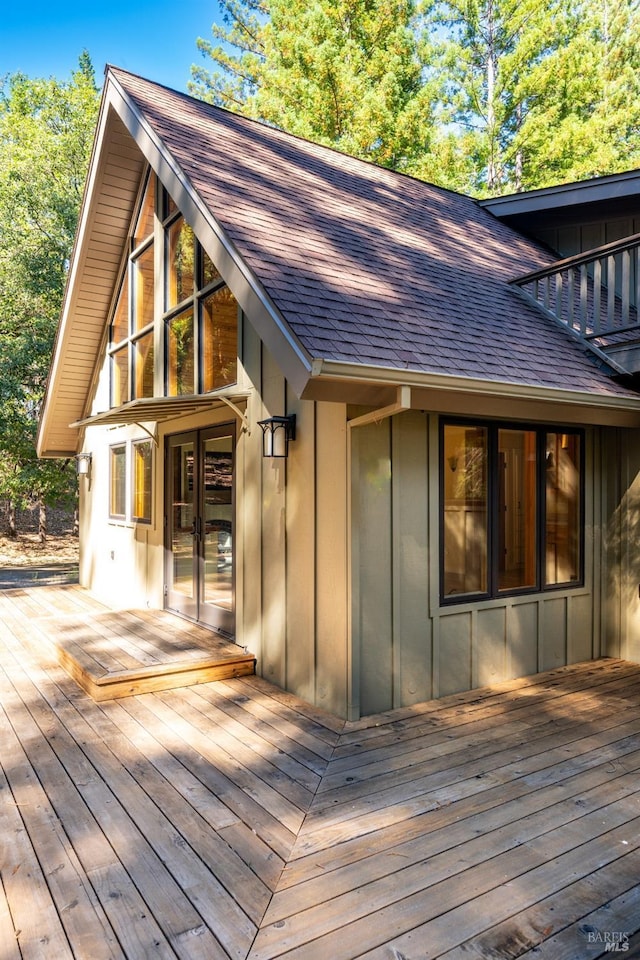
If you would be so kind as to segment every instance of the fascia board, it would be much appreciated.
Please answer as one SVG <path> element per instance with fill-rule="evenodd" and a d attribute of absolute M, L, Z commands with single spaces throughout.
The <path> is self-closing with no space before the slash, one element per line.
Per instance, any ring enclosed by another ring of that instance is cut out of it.
<path fill-rule="evenodd" d="M 479 205 L 499 218 L 532 213 L 623 198 L 640 196 L 640 171 L 635 170 L 603 177 L 498 197 L 479 200 Z"/>
<path fill-rule="evenodd" d="M 426 373 L 397 368 L 386 368 L 361 365 L 340 361 L 315 360 L 312 375 L 302 398 L 312 396 L 315 385 L 322 383 L 363 383 L 396 388 L 402 386 L 411 387 L 412 408 L 422 408 L 424 394 L 447 396 L 489 397 L 503 401 L 524 401 L 530 403 L 593 411 L 594 417 L 599 413 L 619 413 L 628 415 L 640 425 L 640 396 L 616 397 L 582 391 L 561 390 L 557 388 Z"/>

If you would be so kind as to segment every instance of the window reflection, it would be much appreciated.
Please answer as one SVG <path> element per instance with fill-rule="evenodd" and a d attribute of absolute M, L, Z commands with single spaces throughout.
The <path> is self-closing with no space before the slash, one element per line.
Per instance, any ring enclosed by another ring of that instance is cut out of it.
<path fill-rule="evenodd" d="M 121 445 L 110 447 L 110 515 L 113 517 L 124 517 L 126 506 L 126 445 Z"/>
<path fill-rule="evenodd" d="M 138 246 L 146 239 L 152 236 L 154 227 L 155 195 L 155 176 L 150 174 L 144 196 L 140 211 L 133 234 L 134 246 Z"/>
<path fill-rule="evenodd" d="M 541 589 L 579 583 L 583 575 L 583 509 L 582 434 L 578 431 L 557 432 L 540 427 L 524 429 L 516 425 L 445 423 L 443 427 L 441 453 L 442 601 L 478 594 L 494 597 L 509 591 Z"/>
<path fill-rule="evenodd" d="M 536 586 L 536 535 L 537 513 L 536 478 L 536 432 L 502 428 L 498 433 L 498 590 L 506 590 Z"/>
<path fill-rule="evenodd" d="M 132 447 L 133 465 L 133 493 L 132 516 L 134 520 L 151 522 L 152 484 L 152 445 L 151 441 L 134 442 Z"/>
<path fill-rule="evenodd" d="M 153 330 L 135 340 L 135 398 L 146 398 L 154 396 L 154 343 Z"/>
<path fill-rule="evenodd" d="M 172 396 L 192 395 L 225 387 L 237 382 L 238 305 L 216 267 L 167 193 L 152 173 L 148 179 L 140 209 L 134 218 L 132 247 L 111 321 L 109 348 L 111 363 L 111 406 L 120 406 L 134 399 L 155 397 L 158 382 L 163 384 L 159 395 Z M 155 243 L 156 208 L 162 217 L 162 258 Z M 156 350 L 159 332 L 158 327 L 162 329 L 164 370 L 154 370 L 160 359 Z M 155 268 L 160 259 L 162 263 L 162 275 L 158 277 Z"/>
<path fill-rule="evenodd" d="M 153 245 L 145 249 L 134 262 L 134 289 L 135 293 L 133 319 L 133 331 L 136 332 L 153 323 L 154 317 L 154 252 Z"/>
<path fill-rule="evenodd" d="M 205 392 L 235 383 L 237 377 L 237 317 L 238 309 L 237 302 L 227 287 L 222 287 L 203 301 L 202 318 L 203 392 Z"/>
<path fill-rule="evenodd" d="M 192 229 L 185 222 L 181 216 L 168 229 L 168 265 L 167 288 L 167 309 L 177 305 L 194 293 L 194 259 L 195 239 Z"/>
<path fill-rule="evenodd" d="M 444 497 L 444 596 L 487 592 L 488 511 L 487 482 L 488 456 L 487 429 L 483 427 L 448 425 L 444 427 L 444 454 L 443 475 Z"/>
<path fill-rule="evenodd" d="M 546 536 L 545 569 L 545 581 L 547 585 L 556 585 L 580 580 L 580 546 L 581 485 L 580 478 L 580 436 L 575 434 L 547 433 L 546 438 L 545 532 Z"/>
<path fill-rule="evenodd" d="M 111 368 L 111 402 L 113 406 L 119 406 L 127 402 L 129 398 L 128 361 L 129 356 L 128 346 L 117 351 L 112 355 Z"/>
<path fill-rule="evenodd" d="M 176 396 L 195 393 L 195 365 L 193 312 L 190 310 L 168 320 L 168 396 Z"/>

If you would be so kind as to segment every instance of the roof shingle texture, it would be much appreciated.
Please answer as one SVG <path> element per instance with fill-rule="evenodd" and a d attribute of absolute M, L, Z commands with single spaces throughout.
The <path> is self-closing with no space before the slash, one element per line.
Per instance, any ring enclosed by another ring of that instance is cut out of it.
<path fill-rule="evenodd" d="M 544 249 L 502 223 L 472 199 L 350 157 L 236 115 L 113 68 L 113 75 L 179 166 L 260 283 L 310 357 L 614 396 L 630 394 L 600 371 L 583 346 L 521 297 L 507 281 L 552 262 L 553 257 Z"/>

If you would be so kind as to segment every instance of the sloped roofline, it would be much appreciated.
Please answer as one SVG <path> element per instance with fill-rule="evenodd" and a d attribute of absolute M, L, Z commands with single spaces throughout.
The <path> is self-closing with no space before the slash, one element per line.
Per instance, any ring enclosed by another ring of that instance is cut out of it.
<path fill-rule="evenodd" d="M 223 229 L 191 184 L 170 152 L 160 139 L 119 82 L 113 68 L 106 66 L 105 83 L 87 179 L 67 282 L 62 313 L 56 337 L 48 382 L 39 424 L 37 450 L 39 456 L 69 456 L 75 452 L 79 428 L 70 426 L 65 444 L 49 444 L 48 437 L 55 414 L 57 389 L 63 381 L 68 348 L 80 324 L 74 319 L 74 296 L 89 252 L 92 215 L 98 202 L 101 188 L 101 165 L 113 115 L 119 118 L 147 164 L 151 166 L 192 227 L 236 298 L 295 390 L 301 393 L 312 371 L 312 360 L 293 334 L 253 273 L 244 261 Z M 95 350 L 87 352 L 75 371 L 86 388 L 82 401 L 77 400 L 69 422 L 80 421 L 85 414 L 104 337 L 104 316 L 102 316 L 102 331 L 95 341 Z M 121 261 L 119 256 L 114 279 L 114 288 Z"/>
<path fill-rule="evenodd" d="M 80 432 L 69 424 L 82 421 L 93 393 L 97 365 L 106 341 L 106 327 L 142 171 L 147 163 L 153 168 L 194 230 L 297 396 L 346 402 L 363 402 L 362 385 L 367 381 L 372 405 L 377 404 L 386 387 L 400 379 L 422 396 L 429 383 L 437 395 L 476 394 L 470 378 L 436 374 L 405 367 L 390 374 L 385 365 L 341 362 L 309 354 L 188 176 L 184 168 L 118 78 L 132 75 L 108 66 L 91 162 L 38 436 L 38 453 L 42 456 L 70 456 L 76 451 Z M 585 390 L 567 391 L 548 385 L 533 393 L 554 403 L 576 403 L 585 408 L 629 411 L 640 411 L 640 401 L 633 395 L 592 398 Z M 574 188 L 579 192 L 589 191 L 589 183 L 536 191 L 540 201 Z M 489 378 L 478 383 L 478 390 L 499 399 L 502 381 Z M 532 400 L 532 390 L 525 384 L 508 383 L 507 395 Z M 612 182 L 640 181 L 639 173 L 603 178 L 597 189 L 603 189 Z M 106 267 L 100 258 L 106 242 L 112 247 Z M 509 198 L 483 202 L 492 212 L 490 203 L 506 202 Z M 522 203 L 524 195 L 518 195 L 513 202 Z"/>

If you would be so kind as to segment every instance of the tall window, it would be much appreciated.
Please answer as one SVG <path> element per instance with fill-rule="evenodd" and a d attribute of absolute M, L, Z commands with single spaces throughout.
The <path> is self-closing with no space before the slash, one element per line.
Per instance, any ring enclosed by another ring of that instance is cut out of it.
<path fill-rule="evenodd" d="M 121 444 L 110 447 L 110 516 L 116 518 L 124 518 L 126 514 L 126 444 Z"/>
<path fill-rule="evenodd" d="M 582 579 L 583 531 L 583 436 L 577 431 L 558 432 L 543 428 L 525 428 L 513 424 L 443 423 L 441 441 L 441 594 L 444 602 L 475 596 L 491 597 L 512 592 L 531 591 L 579 583 Z"/>
<path fill-rule="evenodd" d="M 237 325 L 238 305 L 216 268 L 169 197 L 165 194 L 165 218 L 163 222 L 165 241 L 165 297 L 164 314 L 166 357 L 165 392 L 169 397 L 205 392 L 233 384 L 237 378 Z"/>
<path fill-rule="evenodd" d="M 152 496 L 152 442 L 147 440 L 133 442 L 132 447 L 132 520 L 146 522 L 151 522 Z"/>
<path fill-rule="evenodd" d="M 149 172 L 132 228 L 128 262 L 122 279 L 110 328 L 111 406 L 116 407 L 134 399 L 154 397 L 156 383 L 164 383 L 158 392 L 166 396 L 193 395 L 231 385 L 237 381 L 237 347 L 238 305 L 215 266 L 165 190 L 157 185 L 155 174 Z M 160 361 L 155 352 L 161 339 L 165 357 L 164 371 L 155 371 Z M 156 278 L 157 246 L 162 246 L 162 276 Z M 162 325 L 162 335 L 156 331 L 156 323 Z"/>
<path fill-rule="evenodd" d="M 155 177 L 149 174 L 143 194 L 141 204 L 133 227 L 130 258 L 121 285 L 111 326 L 111 406 L 118 406 L 130 400 L 154 395 L 154 292 L 155 285 L 154 264 L 154 215 L 156 200 Z"/>

